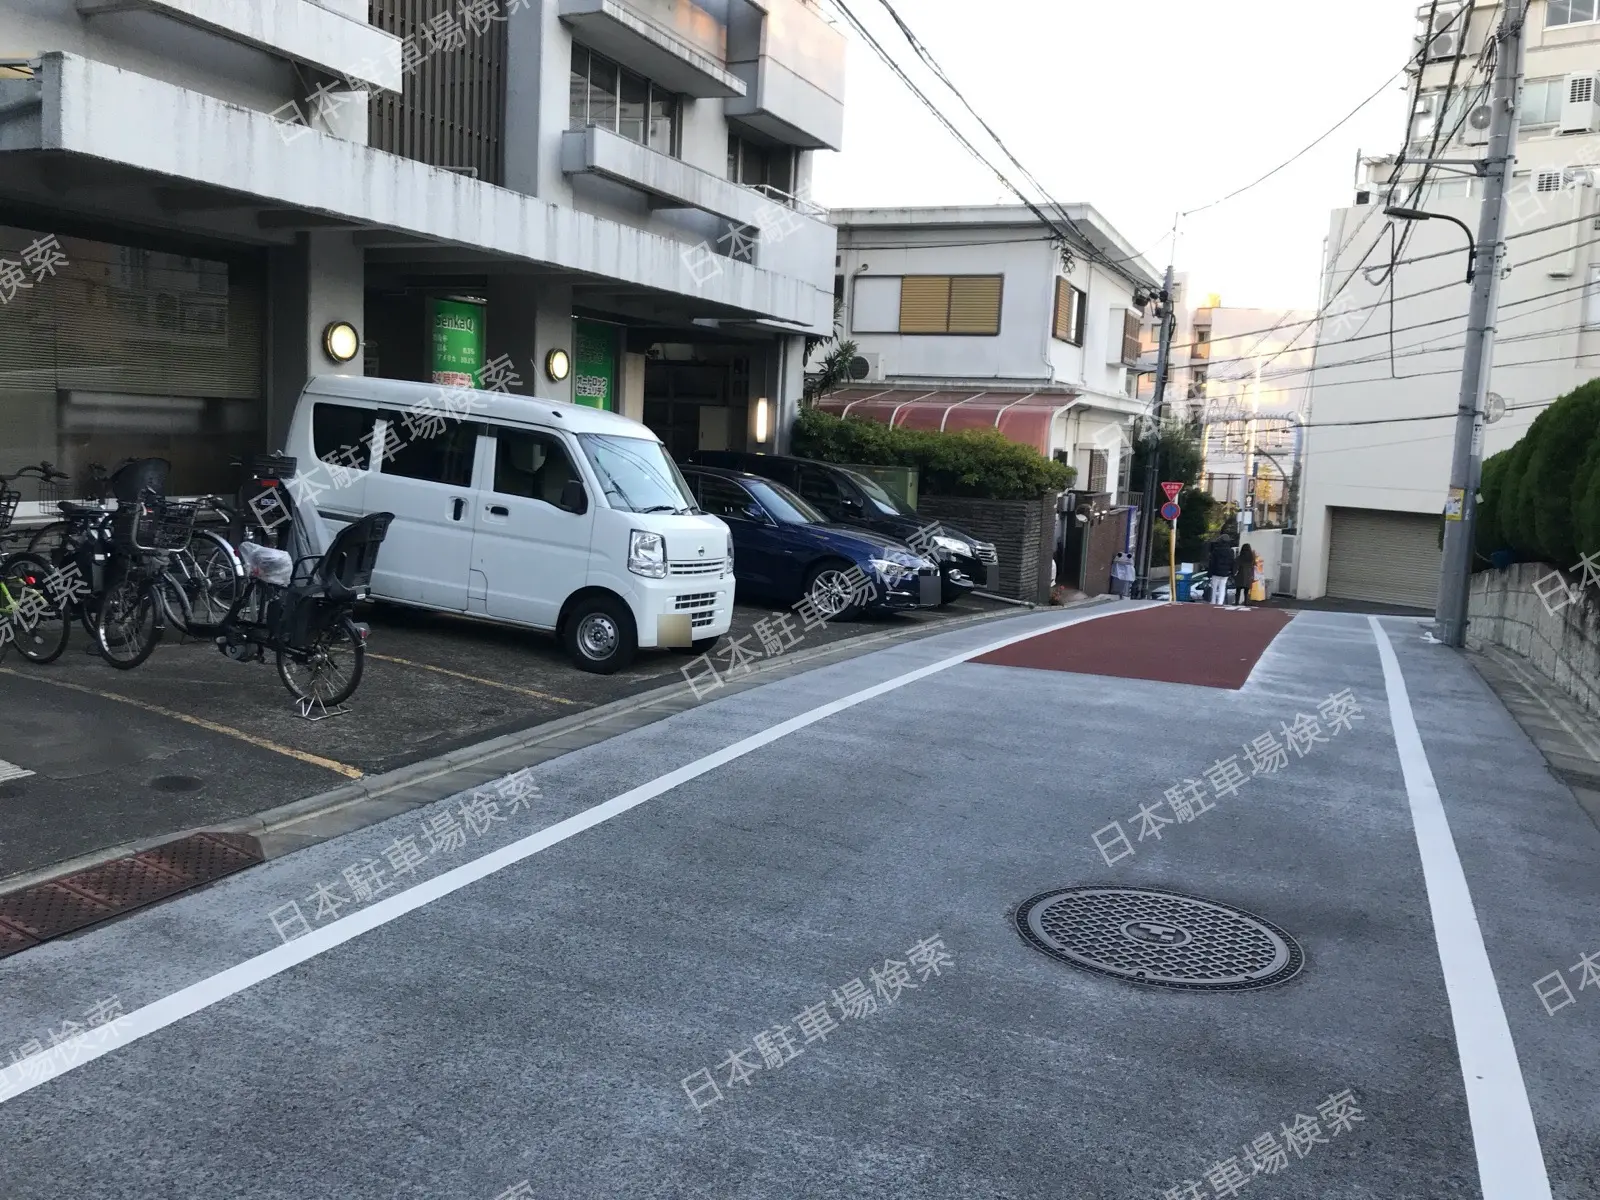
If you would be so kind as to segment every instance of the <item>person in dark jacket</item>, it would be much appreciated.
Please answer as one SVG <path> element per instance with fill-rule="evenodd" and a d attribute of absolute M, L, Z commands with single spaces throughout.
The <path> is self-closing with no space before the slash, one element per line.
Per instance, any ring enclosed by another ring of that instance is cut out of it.
<path fill-rule="evenodd" d="M 1236 558 L 1232 543 L 1225 532 L 1212 541 L 1208 550 L 1207 568 L 1209 577 L 1212 603 L 1219 606 L 1225 604 L 1228 582 L 1236 567 Z"/>
<path fill-rule="evenodd" d="M 1258 559 L 1249 544 L 1245 544 L 1239 551 L 1234 575 L 1238 593 L 1238 604 L 1249 605 L 1252 585 L 1255 581 Z"/>

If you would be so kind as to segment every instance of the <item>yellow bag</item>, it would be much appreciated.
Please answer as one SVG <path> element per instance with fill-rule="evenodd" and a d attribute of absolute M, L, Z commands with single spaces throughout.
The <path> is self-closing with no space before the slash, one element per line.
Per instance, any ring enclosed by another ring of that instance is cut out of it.
<path fill-rule="evenodd" d="M 1260 580 L 1256 580 L 1251 585 L 1249 592 L 1249 600 L 1256 602 L 1265 601 L 1266 597 L 1264 585 Z"/>

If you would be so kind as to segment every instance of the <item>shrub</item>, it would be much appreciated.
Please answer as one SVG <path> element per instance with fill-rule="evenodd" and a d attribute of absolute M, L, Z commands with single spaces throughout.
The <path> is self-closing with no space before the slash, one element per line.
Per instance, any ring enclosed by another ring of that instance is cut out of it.
<path fill-rule="evenodd" d="M 1546 414 L 1542 413 L 1530 426 L 1528 432 L 1510 449 L 1504 472 L 1504 480 L 1497 508 L 1499 527 L 1503 543 L 1517 552 L 1520 557 L 1536 561 L 1540 556 L 1535 547 L 1535 537 L 1531 520 L 1527 519 L 1528 507 L 1525 503 L 1528 482 L 1527 467 L 1541 422 Z"/>
<path fill-rule="evenodd" d="M 1600 381 L 1591 381 L 1555 402 L 1539 416 L 1524 440 L 1531 442 L 1520 493 L 1520 530 L 1539 558 L 1565 569 L 1577 560 L 1574 526 L 1574 484 L 1600 429 Z"/>
<path fill-rule="evenodd" d="M 792 448 L 796 455 L 833 463 L 913 467 L 920 471 L 919 490 L 924 494 L 999 499 L 1035 499 L 1044 494 L 1069 489 L 1076 473 L 1071 468 L 1047 459 L 1030 447 L 1011 442 L 996 430 L 967 430 L 950 433 L 905 429 L 858 418 L 840 418 L 812 406 L 801 409 L 793 429 Z"/>
<path fill-rule="evenodd" d="M 1512 451 L 1508 448 L 1484 460 L 1481 467 L 1479 491 L 1482 497 L 1476 509 L 1475 548 L 1479 556 L 1486 560 L 1495 552 L 1507 548 L 1507 541 L 1501 525 L 1500 508 Z"/>
<path fill-rule="evenodd" d="M 1575 474 L 1571 499 L 1573 518 L 1575 550 L 1582 556 L 1600 553 L 1600 435 L 1592 439 L 1586 457 Z"/>

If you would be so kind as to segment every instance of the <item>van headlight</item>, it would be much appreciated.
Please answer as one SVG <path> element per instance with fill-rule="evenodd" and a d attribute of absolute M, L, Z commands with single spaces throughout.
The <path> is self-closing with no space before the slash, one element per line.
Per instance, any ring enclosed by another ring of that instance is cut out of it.
<path fill-rule="evenodd" d="M 727 544 L 726 561 L 726 575 L 729 579 L 734 577 L 734 567 L 735 561 L 734 550 L 734 546 L 731 535 Z"/>
<path fill-rule="evenodd" d="M 630 533 L 627 567 L 630 572 L 649 578 L 665 578 L 668 572 L 663 535 L 658 533 L 634 529 Z"/>

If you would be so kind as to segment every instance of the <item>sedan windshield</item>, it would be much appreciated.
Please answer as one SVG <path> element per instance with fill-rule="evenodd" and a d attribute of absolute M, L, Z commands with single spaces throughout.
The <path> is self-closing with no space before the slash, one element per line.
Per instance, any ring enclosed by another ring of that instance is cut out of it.
<path fill-rule="evenodd" d="M 865 493 L 870 501 L 878 510 L 887 515 L 894 515 L 916 517 L 916 512 L 897 500 L 880 485 L 869 477 L 852 471 L 843 471 L 843 473 Z"/>
<path fill-rule="evenodd" d="M 695 509 L 690 489 L 661 444 L 651 439 L 597 434 L 578 434 L 578 439 L 613 508 L 640 513 L 666 512 L 687 513 Z"/>
<path fill-rule="evenodd" d="M 762 479 L 749 478 L 740 480 L 757 498 L 777 522 L 784 524 L 826 524 L 826 518 L 796 494 L 780 484 Z"/>

